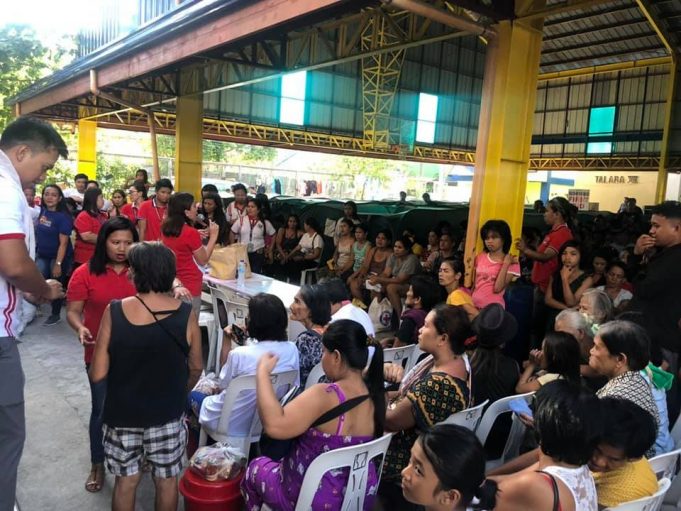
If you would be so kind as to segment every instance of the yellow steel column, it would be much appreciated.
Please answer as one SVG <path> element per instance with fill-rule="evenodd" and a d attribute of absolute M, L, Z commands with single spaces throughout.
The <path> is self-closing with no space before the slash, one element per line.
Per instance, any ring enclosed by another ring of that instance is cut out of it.
<path fill-rule="evenodd" d="M 487 49 L 476 153 L 465 250 L 466 282 L 470 285 L 471 271 L 475 255 L 483 248 L 478 232 L 483 223 L 490 219 L 504 219 L 509 223 L 514 237 L 520 237 L 526 188 L 541 45 L 543 18 L 526 23 L 503 21 L 496 25 L 498 36 L 490 41 Z M 535 9 L 544 2 L 525 2 Z"/>
<path fill-rule="evenodd" d="M 91 179 L 96 179 L 96 136 L 97 124 L 95 121 L 83 120 L 79 120 L 78 125 L 78 173 L 84 173 Z"/>
<path fill-rule="evenodd" d="M 667 172 L 669 160 L 669 136 L 672 127 L 675 95 L 676 87 L 678 83 L 677 69 L 677 58 L 673 53 L 668 80 L 667 89 L 667 95 L 665 109 L 665 118 L 663 130 L 663 137 L 661 143 L 659 164 L 657 178 L 655 201 L 657 203 L 664 201 L 666 195 L 667 179 Z"/>
<path fill-rule="evenodd" d="M 200 200 L 200 193 L 202 177 L 202 143 L 203 121 L 203 94 L 188 96 L 182 96 L 177 98 L 176 109 L 177 116 L 176 123 L 175 185 L 175 191 L 192 193 L 197 201 Z"/>

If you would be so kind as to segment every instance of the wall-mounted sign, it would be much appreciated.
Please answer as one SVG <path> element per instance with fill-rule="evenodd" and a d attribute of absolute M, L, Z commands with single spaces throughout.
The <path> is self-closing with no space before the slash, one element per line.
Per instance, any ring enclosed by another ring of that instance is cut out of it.
<path fill-rule="evenodd" d="M 568 189 L 568 201 L 572 204 L 576 206 L 581 211 L 585 211 L 589 209 L 589 201 L 590 191 L 586 189 Z"/>
<path fill-rule="evenodd" d="M 598 175 L 594 177 L 597 184 L 639 184 L 639 176 L 604 176 L 606 175 L 600 176 Z"/>

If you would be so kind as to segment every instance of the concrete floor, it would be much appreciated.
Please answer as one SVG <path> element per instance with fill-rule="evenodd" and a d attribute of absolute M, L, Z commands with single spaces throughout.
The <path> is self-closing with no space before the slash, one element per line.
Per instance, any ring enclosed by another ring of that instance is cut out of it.
<path fill-rule="evenodd" d="M 90 408 L 90 393 L 84 366 L 82 348 L 64 319 L 59 324 L 48 327 L 42 325 L 47 313 L 35 319 L 26 329 L 19 345 L 26 381 L 25 392 L 27 436 L 18 476 L 17 500 L 21 511 L 110 510 L 114 477 L 108 473 L 101 493 L 91 494 L 83 486 L 90 470 L 88 428 Z M 137 511 L 152 510 L 154 505 L 154 490 L 150 475 L 146 473 L 137 491 Z M 179 510 L 184 508 L 181 496 Z"/>

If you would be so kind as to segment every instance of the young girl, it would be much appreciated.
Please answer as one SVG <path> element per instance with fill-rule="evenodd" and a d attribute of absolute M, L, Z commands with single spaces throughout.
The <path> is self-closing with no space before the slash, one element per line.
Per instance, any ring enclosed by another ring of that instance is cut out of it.
<path fill-rule="evenodd" d="M 475 505 L 469 507 L 474 496 L 479 498 L 488 492 L 492 497 L 496 491 L 496 486 L 484 483 L 485 455 L 482 447 L 473 433 L 462 426 L 446 424 L 434 426 L 422 434 L 413 445 L 408 465 L 402 472 L 402 491 L 405 499 L 414 504 L 421 506 L 427 511 L 457 511 L 467 509 L 480 509 Z"/>
<path fill-rule="evenodd" d="M 449 305 L 459 305 L 463 307 L 471 320 L 477 316 L 479 311 L 475 306 L 469 290 L 463 287 L 463 278 L 465 269 L 462 261 L 458 258 L 449 258 L 442 261 L 439 268 L 438 275 L 439 284 L 445 288 L 447 292 L 447 298 L 446 303 Z"/>
<path fill-rule="evenodd" d="M 580 353 L 579 344 L 572 334 L 561 332 L 550 332 L 545 338 L 542 345 L 542 350 L 531 350 L 528 363 L 516 386 L 516 393 L 525 393 L 539 390 L 542 386 L 557 379 L 563 379 L 573 383 L 580 383 Z M 537 368 L 542 368 L 539 372 L 535 374 Z"/>
<path fill-rule="evenodd" d="M 354 274 L 360 270 L 363 264 L 368 251 L 371 249 L 372 245 L 367 239 L 368 233 L 368 227 L 364 222 L 355 226 L 355 231 L 354 235 L 355 241 L 353 244 L 352 248 L 354 256 L 353 265 L 352 269 Z M 348 285 L 350 285 L 350 277 L 347 280 Z"/>
<path fill-rule="evenodd" d="M 578 241 L 571 240 L 563 244 L 559 252 L 559 258 L 561 262 L 561 268 L 550 277 L 545 296 L 545 303 L 548 309 L 547 313 L 548 319 L 545 328 L 552 330 L 557 314 L 562 310 L 578 306 L 582 293 L 592 286 L 592 278 L 580 269 L 581 255 L 581 247 Z"/>
<path fill-rule="evenodd" d="M 502 220 L 489 220 L 481 228 L 480 235 L 484 244 L 484 252 L 476 256 L 474 264 L 474 290 L 472 294 L 473 302 L 476 308 L 480 309 L 492 303 L 497 303 L 505 308 L 504 294 L 505 288 L 513 279 L 520 276 L 520 267 L 516 259 L 509 254 L 512 240 L 509 224 Z"/>

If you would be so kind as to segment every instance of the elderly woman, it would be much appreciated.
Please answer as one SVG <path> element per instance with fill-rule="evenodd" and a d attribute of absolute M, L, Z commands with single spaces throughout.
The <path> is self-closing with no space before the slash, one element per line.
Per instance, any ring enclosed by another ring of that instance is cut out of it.
<path fill-rule="evenodd" d="M 650 357 L 650 342 L 647 333 L 641 326 L 629 321 L 616 320 L 606 324 L 599 329 L 594 339 L 594 345 L 590 353 L 589 365 L 599 374 L 608 378 L 607 384 L 596 393 L 600 397 L 615 397 L 630 400 L 648 412 L 655 420 L 659 427 L 661 422 L 659 412 L 653 396 L 651 386 L 641 373 L 648 365 Z M 658 436 L 666 436 L 665 432 L 660 429 Z"/>
<path fill-rule="evenodd" d="M 326 327 L 331 320 L 331 306 L 330 301 L 324 289 L 319 285 L 306 285 L 301 287 L 290 307 L 290 319 L 301 322 L 306 329 L 296 337 L 296 344 L 299 352 L 300 366 L 300 375 L 301 387 L 305 386 L 309 374 L 313 367 L 321 361 L 322 355 L 322 346 L 321 339 Z"/>
<path fill-rule="evenodd" d="M 248 306 L 248 336 L 258 342 L 232 348 L 232 333 L 231 326 L 226 327 L 226 333 L 221 352 L 221 362 L 222 366 L 219 376 L 219 393 L 207 397 L 199 392 L 192 392 L 190 401 L 193 411 L 198 415 L 200 424 L 216 429 L 222 412 L 226 391 L 231 381 L 240 376 L 255 374 L 258 361 L 265 353 L 272 353 L 277 356 L 277 363 L 274 370 L 278 372 L 293 370 L 298 370 L 299 362 L 298 350 L 295 345 L 287 340 L 287 327 L 288 323 L 286 310 L 280 298 L 270 294 L 260 293 L 250 299 Z M 234 414 L 230 424 L 230 436 L 245 436 L 249 434 L 251 413 L 255 405 L 255 392 L 243 392 L 234 404 Z"/>
<path fill-rule="evenodd" d="M 190 305 L 172 297 L 171 292 L 175 275 L 175 258 L 171 250 L 157 243 L 142 243 L 131 248 L 128 255 L 129 269 L 136 291 L 134 296 L 112 301 L 105 310 L 100 326 L 94 355 L 89 373 L 93 382 L 107 381 L 107 393 L 103 410 L 105 460 L 108 468 L 116 477 L 113 493 L 114 509 L 134 511 L 136 489 L 142 474 L 141 468 L 144 458 L 151 465 L 156 491 L 156 509 L 174 509 L 178 506 L 177 477 L 182 470 L 186 439 L 186 431 L 183 418 L 187 393 L 197 381 L 202 370 L 201 337 L 197 319 Z"/>
<path fill-rule="evenodd" d="M 460 306 L 439 305 L 427 315 L 418 339 L 418 347 L 429 355 L 412 369 L 402 380 L 402 366 L 398 364 L 386 364 L 385 375 L 387 381 L 397 382 L 402 381 L 398 392 L 391 400 L 386 416 L 386 430 L 396 432 L 389 448 L 383 469 L 381 493 L 388 499 L 402 493 L 396 486 L 401 472 L 409 461 L 409 453 L 419 433 L 457 412 L 471 405 L 471 375 L 469 362 L 465 354 L 464 341 L 470 336 L 471 330 L 467 314 Z"/>
<path fill-rule="evenodd" d="M 579 312 L 587 316 L 593 325 L 601 325 L 613 319 L 613 304 L 606 292 L 596 289 L 589 289 L 584 292 L 579 303 Z"/>

